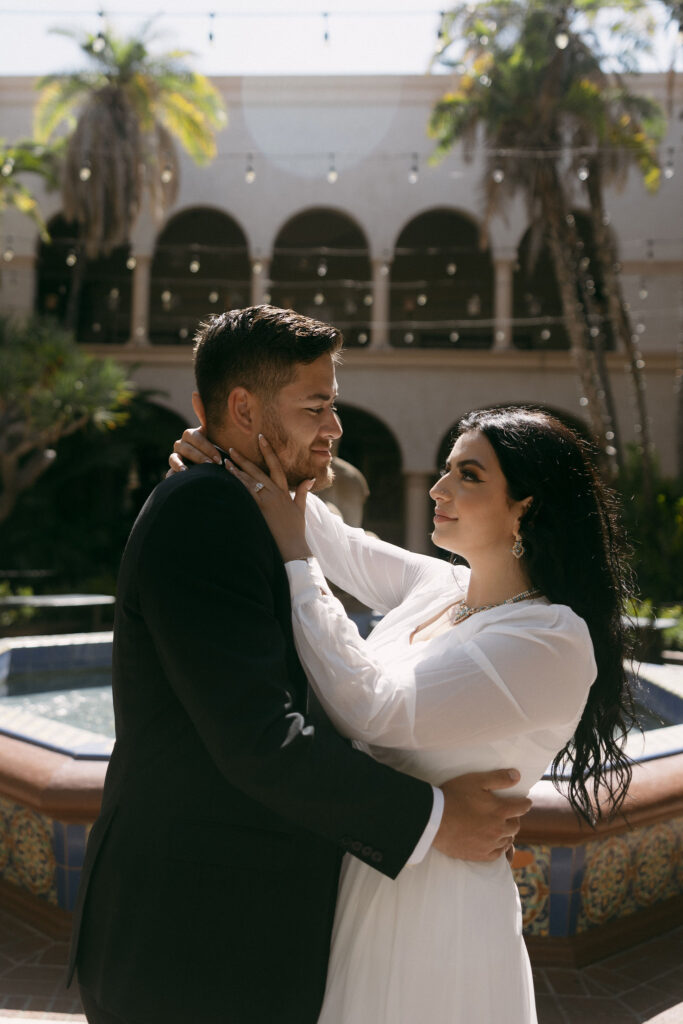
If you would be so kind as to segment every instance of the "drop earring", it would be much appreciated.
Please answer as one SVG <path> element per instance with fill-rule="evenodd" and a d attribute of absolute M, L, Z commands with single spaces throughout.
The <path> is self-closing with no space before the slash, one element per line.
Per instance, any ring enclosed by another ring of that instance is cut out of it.
<path fill-rule="evenodd" d="M 514 557 L 519 560 L 525 553 L 525 549 L 522 543 L 521 539 L 518 534 L 515 538 L 511 551 Z"/>

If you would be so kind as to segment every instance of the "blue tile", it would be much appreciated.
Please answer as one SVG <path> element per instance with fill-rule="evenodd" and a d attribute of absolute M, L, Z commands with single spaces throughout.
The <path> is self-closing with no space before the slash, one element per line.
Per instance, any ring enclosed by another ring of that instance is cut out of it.
<path fill-rule="evenodd" d="M 576 891 L 571 895 L 570 899 L 568 923 L 568 935 L 573 936 L 577 933 L 578 918 L 582 902 L 581 891 Z"/>
<path fill-rule="evenodd" d="M 80 871 L 72 870 L 67 872 L 67 904 L 65 909 L 72 912 L 76 903 L 81 875 Z"/>
<path fill-rule="evenodd" d="M 67 849 L 66 836 L 67 826 L 61 822 L 53 821 L 53 849 L 56 862 L 59 867 L 67 864 Z"/>
<path fill-rule="evenodd" d="M 549 936 L 560 937 L 569 935 L 569 895 L 562 893 L 553 893 L 551 890 L 550 899 L 549 924 Z"/>
<path fill-rule="evenodd" d="M 68 886 L 67 882 L 68 874 L 66 868 L 58 864 L 56 868 L 55 875 L 58 906 L 63 909 L 68 909 Z"/>
<path fill-rule="evenodd" d="M 551 893 L 566 893 L 570 892 L 572 888 L 573 866 L 573 849 L 568 847 L 551 847 L 551 853 L 550 876 L 550 887 Z"/>
<path fill-rule="evenodd" d="M 66 826 L 66 863 L 70 869 L 81 868 L 84 860 L 86 844 L 86 827 L 83 825 L 71 824 Z"/>

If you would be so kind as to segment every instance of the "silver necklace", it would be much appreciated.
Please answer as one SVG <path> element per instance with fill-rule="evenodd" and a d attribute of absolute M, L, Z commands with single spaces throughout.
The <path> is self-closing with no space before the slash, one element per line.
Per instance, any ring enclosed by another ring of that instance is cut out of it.
<path fill-rule="evenodd" d="M 470 617 L 475 613 L 501 606 L 513 604 L 541 595 L 541 591 L 537 588 L 530 588 L 503 601 L 479 606 L 469 606 L 463 601 L 457 602 L 454 607 L 459 610 L 453 612 L 451 619 L 452 626 Z"/>

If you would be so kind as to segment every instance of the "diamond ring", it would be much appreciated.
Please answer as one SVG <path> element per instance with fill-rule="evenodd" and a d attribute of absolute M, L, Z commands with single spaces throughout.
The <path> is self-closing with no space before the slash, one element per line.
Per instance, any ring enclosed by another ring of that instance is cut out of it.
<path fill-rule="evenodd" d="M 258 494 L 265 486 L 265 484 L 261 482 L 257 482 L 254 487 L 254 493 Z"/>

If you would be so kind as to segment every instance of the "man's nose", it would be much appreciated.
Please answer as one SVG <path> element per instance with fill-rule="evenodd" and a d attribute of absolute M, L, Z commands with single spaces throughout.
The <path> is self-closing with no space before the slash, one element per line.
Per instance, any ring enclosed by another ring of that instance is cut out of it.
<path fill-rule="evenodd" d="M 336 413 L 330 409 L 323 431 L 325 436 L 334 439 L 340 438 L 343 432 L 340 419 Z"/>

